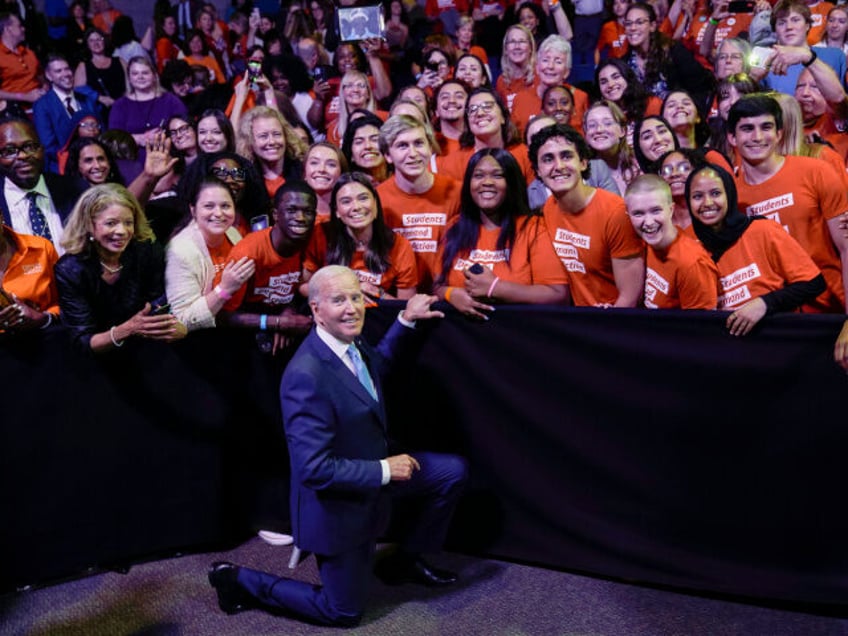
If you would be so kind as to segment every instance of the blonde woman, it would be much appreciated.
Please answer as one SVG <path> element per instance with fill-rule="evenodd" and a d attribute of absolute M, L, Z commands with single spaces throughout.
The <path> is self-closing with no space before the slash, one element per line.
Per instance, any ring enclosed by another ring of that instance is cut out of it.
<path fill-rule="evenodd" d="M 171 342 L 186 335 L 185 327 L 171 314 L 152 311 L 152 305 L 164 304 L 164 252 L 158 243 L 136 198 L 123 186 L 116 184 L 102 184 L 89 189 L 80 198 L 70 216 L 64 232 L 62 244 L 66 252 L 54 267 L 62 319 L 71 331 L 76 345 L 97 353 L 124 346 L 126 340 L 137 336 Z"/>
<path fill-rule="evenodd" d="M 338 119 L 328 128 L 326 140 L 340 147 L 352 113 L 358 109 L 368 110 L 384 120 L 388 117 L 386 112 L 378 110 L 376 102 L 368 77 L 362 71 L 348 70 L 342 77 L 340 85 L 340 95 Z"/>
<path fill-rule="evenodd" d="M 280 112 L 267 106 L 258 106 L 245 113 L 240 119 L 236 144 L 237 153 L 251 160 L 263 177 L 269 197 L 273 198 L 278 188 L 289 178 L 299 178 L 301 174 L 302 162 L 308 147 Z"/>
<path fill-rule="evenodd" d="M 109 115 L 109 128 L 126 131 L 132 135 L 138 145 L 142 149 L 164 130 L 166 123 L 173 117 L 187 114 L 186 107 L 179 98 L 161 88 L 155 66 L 147 57 L 138 56 L 131 59 L 127 67 L 127 94 L 115 101 Z"/>
<path fill-rule="evenodd" d="M 533 85 L 536 62 L 536 51 L 534 38 L 529 30 L 518 23 L 507 28 L 503 41 L 503 52 L 501 60 L 501 74 L 498 78 L 495 89 L 509 110 L 511 110 L 515 96 L 520 92 Z"/>

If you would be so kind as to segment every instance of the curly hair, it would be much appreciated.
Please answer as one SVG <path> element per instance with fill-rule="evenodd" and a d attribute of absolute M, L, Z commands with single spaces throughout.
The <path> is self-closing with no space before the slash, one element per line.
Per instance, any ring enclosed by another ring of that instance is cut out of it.
<path fill-rule="evenodd" d="M 92 243 L 89 238 L 93 235 L 95 218 L 110 206 L 117 205 L 127 208 L 132 212 L 134 224 L 133 241 L 150 242 L 155 241 L 155 236 L 137 199 L 122 185 L 115 183 L 106 183 L 89 188 L 79 198 L 70 215 L 64 231 L 62 245 L 68 254 L 78 254 L 90 251 Z"/>
<path fill-rule="evenodd" d="M 278 110 L 265 106 L 256 106 L 244 114 L 240 119 L 236 142 L 236 152 L 257 164 L 258 160 L 253 150 L 253 124 L 258 119 L 273 119 L 278 121 L 282 127 L 285 143 L 285 157 L 294 161 L 301 161 L 305 154 L 307 147 L 304 141 L 300 138 L 286 119 Z"/>

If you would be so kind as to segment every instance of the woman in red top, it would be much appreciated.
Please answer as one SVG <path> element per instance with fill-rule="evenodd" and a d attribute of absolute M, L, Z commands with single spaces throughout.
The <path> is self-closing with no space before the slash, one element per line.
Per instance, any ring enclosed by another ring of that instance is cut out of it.
<path fill-rule="evenodd" d="M 461 192 L 460 216 L 448 232 L 441 257 L 442 271 L 435 283 L 436 293 L 465 315 L 485 320 L 493 302 L 536 304 L 555 304 L 568 302 L 567 276 L 553 246 L 542 217 L 530 214 L 521 168 L 509 152 L 498 148 L 487 148 L 474 153 L 468 165 Z"/>
<path fill-rule="evenodd" d="M 362 290 L 370 299 L 409 299 L 415 294 L 418 281 L 415 256 L 409 243 L 403 236 L 395 233 L 385 225 L 380 199 L 368 176 L 352 171 L 341 176 L 334 187 L 331 203 L 331 219 L 316 228 L 304 262 L 304 280 L 308 281 L 312 274 L 325 265 L 335 264 L 348 266 L 355 271 L 360 280 Z M 307 286 L 302 286 L 301 293 L 308 293 Z"/>
<path fill-rule="evenodd" d="M 760 217 L 748 217 L 738 209 L 736 188 L 732 176 L 720 167 L 709 164 L 691 172 L 686 184 L 686 194 L 695 233 L 715 261 L 719 271 L 721 290 L 719 309 L 734 309 L 726 322 L 731 335 L 745 336 L 765 315 L 781 311 L 792 311 L 813 300 L 827 288 L 823 276 L 804 249 L 776 222 Z"/>

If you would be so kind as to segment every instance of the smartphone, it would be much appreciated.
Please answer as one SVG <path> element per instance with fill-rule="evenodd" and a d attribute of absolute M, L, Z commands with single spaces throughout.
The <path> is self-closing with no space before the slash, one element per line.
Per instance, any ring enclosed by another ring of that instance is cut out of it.
<path fill-rule="evenodd" d="M 732 0 L 728 5 L 728 12 L 733 13 L 752 13 L 754 9 L 754 4 L 753 0 Z"/>
<path fill-rule="evenodd" d="M 325 81 L 326 77 L 325 76 L 325 70 L 323 66 L 319 65 L 312 70 L 312 76 L 315 82 L 318 83 Z"/>
<path fill-rule="evenodd" d="M 269 227 L 270 223 L 269 215 L 264 214 L 262 215 L 256 216 L 250 219 L 251 231 L 257 231 L 265 229 Z"/>
<path fill-rule="evenodd" d="M 167 299 L 164 295 L 151 302 L 151 310 L 149 315 L 162 315 L 170 313 L 170 304 Z"/>
<path fill-rule="evenodd" d="M 250 81 L 254 81 L 258 78 L 261 73 L 262 67 L 261 63 L 256 61 L 250 61 L 247 65 L 247 69 L 248 77 Z"/>
<path fill-rule="evenodd" d="M 438 74 L 439 70 L 439 64 L 436 62 L 428 62 L 424 65 L 427 70 L 428 70 Z"/>
<path fill-rule="evenodd" d="M 767 69 L 768 67 L 768 63 L 773 53 L 772 49 L 767 47 L 756 46 L 752 50 L 749 56 L 749 65 L 752 67 Z"/>
<path fill-rule="evenodd" d="M 479 263 L 475 263 L 469 267 L 469 271 L 474 274 L 480 274 L 484 272 L 484 267 Z"/>

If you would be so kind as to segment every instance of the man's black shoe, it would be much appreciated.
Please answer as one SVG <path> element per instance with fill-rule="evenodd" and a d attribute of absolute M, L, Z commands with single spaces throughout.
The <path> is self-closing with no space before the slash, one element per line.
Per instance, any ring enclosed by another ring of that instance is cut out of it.
<path fill-rule="evenodd" d="M 239 567 L 227 561 L 217 561 L 210 566 L 208 573 L 209 582 L 216 590 L 220 609 L 226 613 L 232 615 L 256 607 L 255 599 L 239 586 L 237 580 Z"/>
<path fill-rule="evenodd" d="M 386 585 L 399 585 L 405 583 L 414 583 L 432 587 L 446 586 L 455 583 L 458 578 L 457 574 L 446 570 L 435 568 L 420 558 L 406 559 L 393 556 L 382 560 L 375 568 L 375 573 Z"/>

